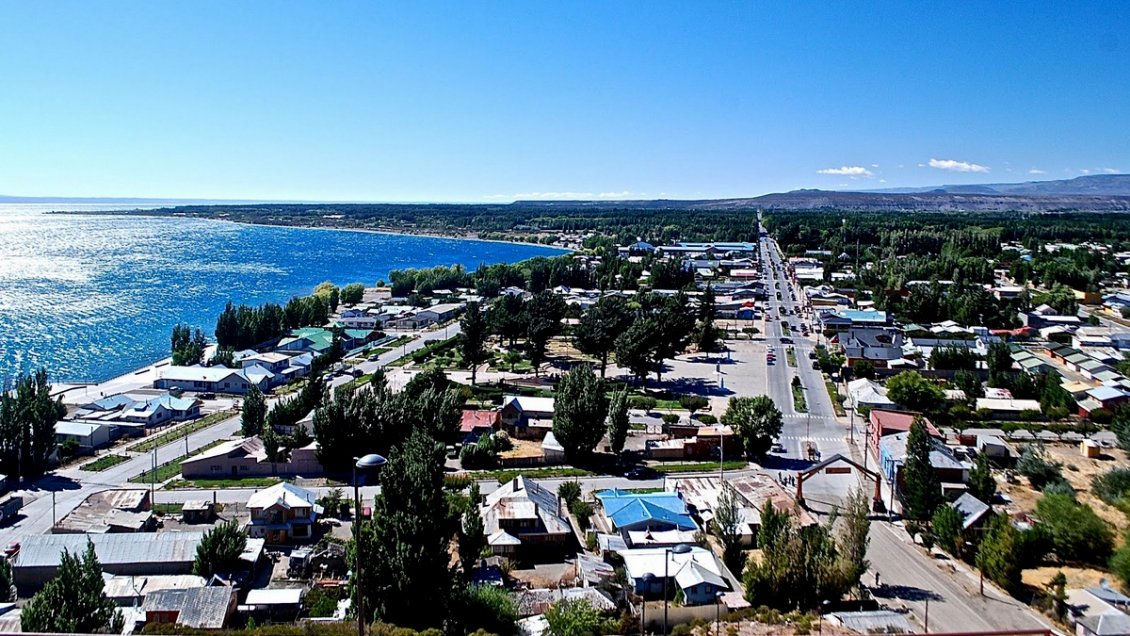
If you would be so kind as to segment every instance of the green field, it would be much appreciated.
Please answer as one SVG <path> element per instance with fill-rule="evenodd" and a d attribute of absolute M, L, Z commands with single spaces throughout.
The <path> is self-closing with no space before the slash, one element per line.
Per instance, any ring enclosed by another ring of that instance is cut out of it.
<path fill-rule="evenodd" d="M 720 468 L 719 462 L 703 462 L 701 463 L 683 463 L 660 465 L 652 466 L 656 471 L 662 474 L 695 473 L 708 472 L 717 472 Z M 737 460 L 728 460 L 722 463 L 721 468 L 728 471 L 734 471 L 744 469 L 748 467 L 748 462 Z"/>
<path fill-rule="evenodd" d="M 80 470 L 91 472 L 97 472 L 102 471 L 129 460 L 129 456 L 116 454 L 107 454 L 80 466 Z"/>
<path fill-rule="evenodd" d="M 192 480 L 178 479 L 168 483 L 163 489 L 169 490 L 184 489 L 215 489 L 238 488 L 265 488 L 280 483 L 283 479 L 276 477 L 249 477 L 247 478 L 225 479 L 196 479 Z"/>
<path fill-rule="evenodd" d="M 825 385 L 832 403 L 836 415 L 842 417 L 847 415 L 843 407 L 839 393 L 834 383 L 829 380 L 825 380 Z"/>
<path fill-rule="evenodd" d="M 219 423 L 235 415 L 238 411 L 232 410 L 226 410 L 213 413 L 191 422 L 180 425 L 162 434 L 151 436 L 142 441 L 127 448 L 130 452 L 148 452 L 154 449 L 177 440 L 183 439 L 187 435 L 199 431 Z"/>
<path fill-rule="evenodd" d="M 504 469 L 489 471 L 479 471 L 468 473 L 475 480 L 496 479 L 501 485 L 508 482 L 519 476 L 536 479 L 547 478 L 578 477 L 593 476 L 593 472 L 583 469 L 568 467 L 549 467 L 545 468 L 513 469 Z"/>
<path fill-rule="evenodd" d="M 806 413 L 808 409 L 803 386 L 794 385 L 792 388 L 792 393 L 794 406 L 794 410 L 800 413 Z"/>
<path fill-rule="evenodd" d="M 787 347 L 786 350 L 786 359 L 788 366 L 797 367 L 797 360 L 795 351 L 793 347 Z"/>

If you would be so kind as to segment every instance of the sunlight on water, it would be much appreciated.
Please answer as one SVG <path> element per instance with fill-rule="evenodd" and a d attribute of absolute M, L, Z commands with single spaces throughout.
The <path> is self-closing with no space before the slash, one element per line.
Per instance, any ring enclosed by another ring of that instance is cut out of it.
<path fill-rule="evenodd" d="M 352 232 L 278 228 L 186 219 L 60 215 L 44 214 L 53 209 L 85 210 L 111 209 L 115 206 L 81 206 L 61 204 L 0 204 L 0 381 L 41 366 L 47 368 L 54 381 L 91 381 L 109 378 L 168 355 L 168 333 L 176 322 L 185 322 L 211 331 L 217 314 L 228 299 L 243 303 L 283 302 L 294 294 L 308 293 L 320 281 L 376 283 L 394 269 L 460 263 L 472 269 L 480 263 L 514 262 L 535 256 L 559 252 L 536 246 Z"/>

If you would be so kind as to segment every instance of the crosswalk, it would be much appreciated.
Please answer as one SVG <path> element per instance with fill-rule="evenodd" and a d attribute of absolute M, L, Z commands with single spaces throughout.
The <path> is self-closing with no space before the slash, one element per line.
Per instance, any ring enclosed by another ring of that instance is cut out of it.
<path fill-rule="evenodd" d="M 843 437 L 817 437 L 795 436 L 781 436 L 778 440 L 787 441 L 798 441 L 802 442 L 806 441 L 821 442 L 836 442 L 843 441 Z"/>
<path fill-rule="evenodd" d="M 822 416 L 817 415 L 813 414 L 811 415 L 804 413 L 786 413 L 782 414 L 782 418 L 788 419 L 803 420 L 813 419 L 816 420 L 820 420 Z"/>

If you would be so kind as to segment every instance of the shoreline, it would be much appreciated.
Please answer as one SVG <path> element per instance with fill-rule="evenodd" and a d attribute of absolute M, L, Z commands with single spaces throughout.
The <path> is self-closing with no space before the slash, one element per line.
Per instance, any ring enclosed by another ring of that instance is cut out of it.
<path fill-rule="evenodd" d="M 484 242 L 535 247 L 558 250 L 564 253 L 576 253 L 575 248 L 508 239 L 491 239 L 469 234 L 432 231 L 417 232 L 406 229 L 394 229 L 333 225 L 324 225 L 282 224 L 230 219 L 212 216 L 204 216 L 184 214 L 153 214 L 160 208 L 148 209 L 89 211 L 71 211 L 61 210 L 45 212 L 43 214 L 135 217 L 182 219 L 232 223 L 239 225 L 268 227 L 284 229 L 294 229 L 342 231 L 428 238 Z"/>

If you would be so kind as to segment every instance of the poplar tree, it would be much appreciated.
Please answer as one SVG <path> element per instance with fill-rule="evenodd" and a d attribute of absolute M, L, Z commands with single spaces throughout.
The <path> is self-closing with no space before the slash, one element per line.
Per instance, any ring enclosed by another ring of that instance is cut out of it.
<path fill-rule="evenodd" d="M 558 383 L 554 407 L 553 432 L 570 462 L 587 459 L 605 433 L 605 421 L 608 407 L 604 392 L 603 382 L 596 376 L 590 365 L 581 365 L 567 372 Z"/>
<path fill-rule="evenodd" d="M 21 613 L 21 629 L 25 632 L 56 633 L 122 633 L 124 620 L 115 603 L 105 595 L 102 569 L 95 553 L 93 544 L 89 540 L 82 556 L 63 550 L 57 575 L 32 597 Z"/>
<path fill-rule="evenodd" d="M 489 335 L 488 322 L 478 303 L 472 302 L 467 304 L 460 323 L 461 329 L 457 342 L 459 350 L 464 362 L 470 367 L 472 387 L 476 384 L 478 366 L 490 359 L 486 344 Z"/>
<path fill-rule="evenodd" d="M 907 503 L 908 516 L 914 520 L 925 521 L 931 519 L 935 511 L 942 502 L 941 483 L 930 461 L 930 455 L 933 445 L 923 418 L 915 418 L 911 425 L 908 435 L 906 449 L 906 457 L 902 472 L 903 482 L 905 486 L 904 497 Z"/>
<path fill-rule="evenodd" d="M 626 388 L 620 391 L 613 392 L 609 403 L 606 421 L 606 427 L 612 452 L 618 455 L 623 451 L 629 429 L 628 402 L 628 393 Z"/>

